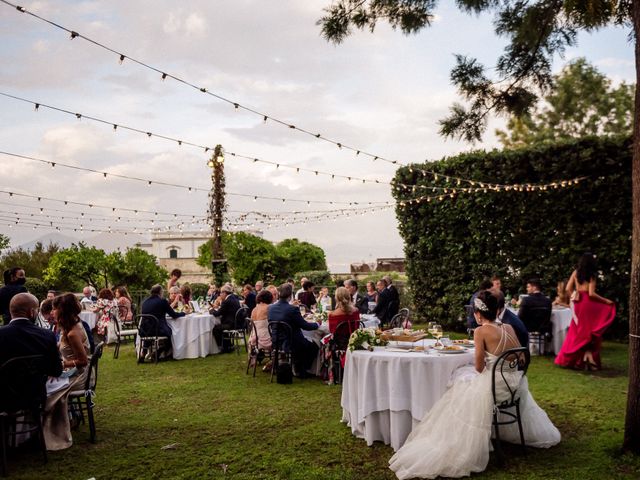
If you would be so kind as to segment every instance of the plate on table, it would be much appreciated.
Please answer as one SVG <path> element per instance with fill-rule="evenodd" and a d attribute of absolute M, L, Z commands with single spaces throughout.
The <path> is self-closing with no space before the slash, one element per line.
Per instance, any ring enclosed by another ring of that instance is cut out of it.
<path fill-rule="evenodd" d="M 474 344 L 474 340 L 466 339 L 461 339 L 459 340 L 453 340 L 453 344 L 456 345 L 460 345 L 465 346 L 472 347 L 476 344 Z"/>
<path fill-rule="evenodd" d="M 450 345 L 452 346 L 443 347 L 439 346 L 435 347 L 433 347 L 438 353 L 451 354 L 457 354 L 464 353 L 468 351 L 467 349 L 459 345 Z"/>

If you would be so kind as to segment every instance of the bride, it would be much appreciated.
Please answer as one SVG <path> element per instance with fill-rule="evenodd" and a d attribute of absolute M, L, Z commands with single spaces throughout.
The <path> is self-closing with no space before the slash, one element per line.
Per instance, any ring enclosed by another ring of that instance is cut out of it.
<path fill-rule="evenodd" d="M 475 366 L 462 367 L 454 373 L 451 386 L 447 391 L 413 430 L 404 444 L 388 462 L 399 479 L 449 477 L 461 477 L 486 470 L 491 446 L 493 407 L 493 398 L 491 390 L 491 366 L 504 350 L 521 347 L 511 326 L 497 323 L 498 300 L 489 290 L 480 292 L 474 303 L 474 316 L 479 325 L 474 334 L 475 348 Z M 512 387 L 517 386 L 525 441 L 527 445 L 540 448 L 548 448 L 560 442 L 560 433 L 530 395 L 526 378 L 515 371 L 507 381 Z M 517 424 L 500 426 L 500 439 L 514 443 L 520 443 Z M 501 389 L 496 375 L 496 394 L 500 397 L 500 388 L 506 396 L 508 390 L 503 381 Z"/>

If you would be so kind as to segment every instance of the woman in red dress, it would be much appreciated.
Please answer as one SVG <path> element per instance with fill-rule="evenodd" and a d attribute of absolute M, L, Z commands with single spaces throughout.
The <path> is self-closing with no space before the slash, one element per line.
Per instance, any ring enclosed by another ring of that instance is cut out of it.
<path fill-rule="evenodd" d="M 579 369 L 585 368 L 596 370 L 601 368 L 600 352 L 602 343 L 602 336 L 607 327 L 613 322 L 616 311 L 614 303 L 596 293 L 596 284 L 597 268 L 594 255 L 586 252 L 580 259 L 576 269 L 571 275 L 566 287 L 567 291 L 571 296 L 571 306 L 573 317 L 565 340 L 555 360 L 557 365 Z"/>

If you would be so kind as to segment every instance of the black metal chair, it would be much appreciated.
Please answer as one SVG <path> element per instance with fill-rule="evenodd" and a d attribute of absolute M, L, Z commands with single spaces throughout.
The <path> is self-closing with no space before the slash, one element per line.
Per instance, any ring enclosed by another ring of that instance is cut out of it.
<path fill-rule="evenodd" d="M 158 364 L 160 345 L 170 343 L 170 338 L 166 336 L 162 336 L 158 335 L 159 329 L 159 321 L 154 315 L 148 314 L 140 314 L 135 317 L 139 333 L 139 343 L 137 347 L 137 352 L 138 363 L 143 363 L 145 358 L 143 354 L 147 348 L 154 359 L 154 363 Z"/>
<path fill-rule="evenodd" d="M 394 315 L 389 324 L 389 329 L 396 328 L 406 328 L 408 319 L 409 319 L 410 313 L 409 309 L 403 308 L 395 315 Z"/>
<path fill-rule="evenodd" d="M 45 465 L 48 459 L 41 418 L 43 407 L 46 397 L 45 383 L 47 379 L 44 355 L 31 355 L 29 356 L 16 357 L 5 362 L 0 368 L 0 388 L 3 393 L 3 403 L 0 407 L 0 440 L 2 451 L 2 475 L 7 476 L 7 460 L 6 456 L 8 445 L 7 441 L 10 437 L 12 447 L 16 447 L 16 438 L 18 434 L 37 433 Z M 22 428 L 18 431 L 19 424 Z"/>
<path fill-rule="evenodd" d="M 541 355 L 549 352 L 545 347 L 552 337 L 552 329 L 551 318 L 552 308 L 550 307 L 527 307 L 521 311 L 522 315 L 521 319 L 527 328 L 530 334 L 530 339 L 529 343 L 530 349 L 535 354 Z"/>
<path fill-rule="evenodd" d="M 136 318 L 129 322 L 122 321 L 127 315 L 129 310 L 124 306 L 113 307 L 110 313 L 110 320 L 114 326 L 114 331 L 116 339 L 113 356 L 114 359 L 117 359 L 119 355 L 120 346 L 123 341 L 131 340 L 135 342 L 136 337 L 138 334 L 138 329 L 136 323 Z"/>
<path fill-rule="evenodd" d="M 227 340 L 239 356 L 240 350 L 240 340 L 242 339 L 242 345 L 244 345 L 246 353 L 248 353 L 248 346 L 246 336 L 247 321 L 250 320 L 248 307 L 242 307 L 236 311 L 234 322 L 234 327 L 231 329 L 222 330 L 222 340 L 223 346 Z"/>
<path fill-rule="evenodd" d="M 350 337 L 352 333 L 360 327 L 361 322 L 343 321 L 338 324 L 329 343 L 329 348 L 331 349 L 332 359 L 332 365 L 334 372 L 334 378 L 337 379 L 335 383 L 342 384 L 343 370 L 341 361 L 347 350 Z"/>
<path fill-rule="evenodd" d="M 291 326 L 285 322 L 279 321 L 274 322 L 269 322 L 268 327 L 272 340 L 271 360 L 272 364 L 270 382 L 273 382 L 273 376 L 277 371 L 281 362 L 287 362 L 293 367 L 293 357 L 292 350 L 293 336 Z"/>
<path fill-rule="evenodd" d="M 504 453 L 502 449 L 500 437 L 500 426 L 517 422 L 523 451 L 526 455 L 526 449 L 520 413 L 520 398 L 518 394 L 519 380 L 517 385 L 513 385 L 508 382 L 514 377 L 520 379 L 526 375 L 530 361 L 530 351 L 525 346 L 504 351 L 496 360 L 492 367 L 492 391 L 494 407 L 493 412 L 493 427 L 495 434 L 495 440 L 496 450 L 500 464 L 504 463 Z M 500 391 L 507 394 L 498 397 L 496 386 L 496 382 L 500 382 L 501 387 Z M 506 389 L 502 389 L 502 385 L 506 385 Z M 507 417 L 501 420 L 500 416 Z"/>
<path fill-rule="evenodd" d="M 259 346 L 259 337 L 257 328 L 254 321 L 247 319 L 247 332 L 253 332 L 255 340 L 255 345 L 249 345 L 248 357 L 246 374 L 248 374 L 251 365 L 253 362 L 253 378 L 256 374 L 257 365 L 261 363 L 264 358 L 270 358 L 271 351 L 263 348 Z"/>
<path fill-rule="evenodd" d="M 89 363 L 87 375 L 83 390 L 75 390 L 70 392 L 68 398 L 69 413 L 80 417 L 83 424 L 85 419 L 84 414 L 86 410 L 90 431 L 90 441 L 95 444 L 96 438 L 96 432 L 95 421 L 93 413 L 93 409 L 95 405 L 93 401 L 97 384 L 98 374 L 98 362 L 102 355 L 104 346 L 104 341 L 97 345 Z"/>

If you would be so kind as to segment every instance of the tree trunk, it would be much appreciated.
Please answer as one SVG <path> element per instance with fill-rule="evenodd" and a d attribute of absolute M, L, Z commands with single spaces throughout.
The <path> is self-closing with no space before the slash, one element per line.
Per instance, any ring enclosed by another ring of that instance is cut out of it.
<path fill-rule="evenodd" d="M 638 38 L 640 34 L 640 1 L 636 0 L 632 2 L 635 42 L 636 82 L 633 139 L 632 180 L 632 237 L 629 312 L 629 380 L 623 449 L 639 454 L 640 450 L 640 157 L 640 42 Z"/>

